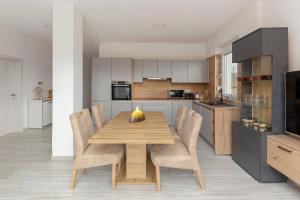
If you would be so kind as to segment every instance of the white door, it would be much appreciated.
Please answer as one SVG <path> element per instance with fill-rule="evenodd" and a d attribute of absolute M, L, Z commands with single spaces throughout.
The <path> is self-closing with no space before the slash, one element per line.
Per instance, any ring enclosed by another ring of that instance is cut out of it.
<path fill-rule="evenodd" d="M 17 61 L 11 61 L 3 59 L 0 59 L 0 111 L 1 109 L 0 116 L 0 135 L 3 135 L 9 133 L 20 131 L 22 130 L 22 109 L 21 102 L 22 104 L 21 93 L 21 63 Z"/>

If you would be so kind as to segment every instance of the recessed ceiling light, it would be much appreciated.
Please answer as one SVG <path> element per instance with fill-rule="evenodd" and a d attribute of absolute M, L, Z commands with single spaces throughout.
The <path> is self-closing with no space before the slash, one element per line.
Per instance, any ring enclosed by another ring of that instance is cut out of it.
<path fill-rule="evenodd" d="M 153 28 L 158 29 L 165 29 L 167 25 L 164 23 L 161 22 L 153 24 Z"/>

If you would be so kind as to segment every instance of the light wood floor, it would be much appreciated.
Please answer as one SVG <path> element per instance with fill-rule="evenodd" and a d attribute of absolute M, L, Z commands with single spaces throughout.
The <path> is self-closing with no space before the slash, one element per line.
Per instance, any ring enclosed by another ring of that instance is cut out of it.
<path fill-rule="evenodd" d="M 116 193 L 111 191 L 111 166 L 90 169 L 85 175 L 79 173 L 77 185 L 74 191 L 70 191 L 70 180 L 73 161 L 51 161 L 51 127 L 41 130 L 26 130 L 21 133 L 13 133 L 0 138 L 0 199 L 10 200 L 27 199 L 52 199 L 56 200 L 63 199 L 81 200 L 86 199 L 135 199 L 140 200 L 179 199 L 224 200 L 287 200 L 300 199 L 300 189 L 291 183 L 269 184 L 262 184 L 258 183 L 247 174 L 227 156 L 214 156 L 210 147 L 201 140 L 198 147 L 199 151 L 199 157 L 206 185 L 206 191 L 202 192 L 199 189 L 197 180 L 190 171 L 171 169 L 161 169 L 161 193 L 157 193 L 154 185 L 117 185 Z"/>

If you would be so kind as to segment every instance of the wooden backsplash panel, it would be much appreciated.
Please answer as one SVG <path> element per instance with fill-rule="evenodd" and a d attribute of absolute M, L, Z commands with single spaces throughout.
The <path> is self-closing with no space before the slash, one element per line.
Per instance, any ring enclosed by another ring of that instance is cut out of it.
<path fill-rule="evenodd" d="M 181 90 L 182 89 L 190 89 L 195 93 L 204 93 L 207 88 L 208 88 L 208 84 L 204 83 L 171 83 L 171 79 L 165 80 L 150 80 L 144 79 L 143 83 L 133 83 L 133 99 L 167 99 L 168 97 L 168 90 L 175 89 Z"/>
<path fill-rule="evenodd" d="M 221 85 L 220 72 L 221 74 L 221 55 L 214 55 L 209 58 L 208 57 L 209 67 L 209 95 L 211 99 L 217 98 L 218 97 L 217 86 Z"/>

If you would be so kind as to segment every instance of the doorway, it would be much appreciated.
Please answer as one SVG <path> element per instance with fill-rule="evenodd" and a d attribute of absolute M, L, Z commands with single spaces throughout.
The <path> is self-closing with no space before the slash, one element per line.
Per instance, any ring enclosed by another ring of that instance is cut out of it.
<path fill-rule="evenodd" d="M 22 131 L 22 68 L 21 61 L 2 58 L 0 58 L 0 136 L 4 135 L 9 133 Z"/>

